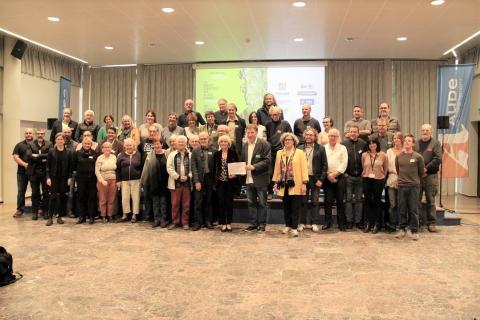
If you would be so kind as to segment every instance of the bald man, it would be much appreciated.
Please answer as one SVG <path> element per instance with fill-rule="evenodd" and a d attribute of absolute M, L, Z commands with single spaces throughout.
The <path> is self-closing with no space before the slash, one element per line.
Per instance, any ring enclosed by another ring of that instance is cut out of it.
<path fill-rule="evenodd" d="M 32 128 L 26 128 L 24 131 L 24 140 L 16 144 L 12 153 L 13 159 L 18 165 L 17 172 L 17 209 L 13 216 L 14 218 L 18 218 L 22 216 L 25 211 L 25 195 L 29 180 L 29 159 L 31 155 L 31 149 L 30 145 L 32 142 L 34 133 Z"/>
<path fill-rule="evenodd" d="M 422 199 L 423 194 L 425 194 L 426 202 L 426 211 L 425 220 L 423 219 L 424 215 L 420 215 L 421 224 L 426 224 L 429 232 L 436 232 L 436 212 L 435 197 L 438 192 L 438 173 L 442 159 L 442 148 L 439 142 L 433 138 L 431 125 L 427 123 L 421 126 L 421 139 L 415 143 L 414 150 L 423 156 L 425 165 L 425 176 L 421 178 L 420 194 L 419 199 Z M 423 212 L 423 210 L 419 210 L 419 212 Z"/>
<path fill-rule="evenodd" d="M 184 102 L 184 113 L 179 116 L 177 122 L 178 126 L 184 128 L 188 126 L 187 116 L 191 113 L 195 114 L 197 119 L 196 124 L 197 128 L 200 125 L 205 125 L 205 121 L 200 113 L 193 110 L 194 105 L 194 101 L 191 99 L 186 99 Z"/>

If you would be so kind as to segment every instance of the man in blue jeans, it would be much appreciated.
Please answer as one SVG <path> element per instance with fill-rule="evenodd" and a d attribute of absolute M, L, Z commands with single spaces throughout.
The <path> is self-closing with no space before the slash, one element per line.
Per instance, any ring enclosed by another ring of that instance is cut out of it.
<path fill-rule="evenodd" d="M 248 207 L 250 219 L 250 224 L 244 231 L 256 231 L 261 232 L 265 231 L 267 220 L 266 208 L 267 202 L 267 191 L 270 180 L 269 169 L 271 161 L 271 151 L 270 144 L 262 139 L 257 139 L 258 127 L 254 124 L 248 124 L 246 128 L 247 141 L 243 144 L 242 157 L 242 161 L 246 162 L 246 175 L 247 195 Z"/>
<path fill-rule="evenodd" d="M 26 128 L 24 132 L 24 140 L 16 144 L 12 153 L 13 159 L 18 165 L 17 172 L 17 209 L 13 216 L 15 219 L 24 215 L 25 209 L 25 195 L 29 180 L 28 169 L 29 163 L 29 159 L 31 155 L 31 151 L 30 144 L 33 140 L 33 128 Z"/>
<path fill-rule="evenodd" d="M 419 195 L 421 179 L 425 174 L 424 158 L 418 153 L 413 150 L 415 140 L 413 135 L 407 134 L 404 139 L 404 150 L 396 157 L 395 164 L 398 175 L 398 204 L 400 215 L 400 230 L 396 237 L 403 238 L 408 234 L 415 242 L 419 238 L 418 233 L 419 221 L 418 217 Z M 407 226 L 410 227 L 407 233 Z"/>

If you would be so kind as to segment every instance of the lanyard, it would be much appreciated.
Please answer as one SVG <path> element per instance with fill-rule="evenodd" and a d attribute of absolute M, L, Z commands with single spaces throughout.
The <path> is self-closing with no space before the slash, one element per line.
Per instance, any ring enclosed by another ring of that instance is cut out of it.
<path fill-rule="evenodd" d="M 314 148 L 312 145 L 310 152 L 307 152 L 307 147 L 305 147 L 305 152 L 307 161 L 309 161 L 311 155 L 314 149 Z"/>
<path fill-rule="evenodd" d="M 370 160 L 372 171 L 374 170 L 374 165 L 378 154 L 376 152 L 374 159 L 373 157 L 373 162 L 372 159 L 370 152 L 369 151 L 370 159 Z"/>

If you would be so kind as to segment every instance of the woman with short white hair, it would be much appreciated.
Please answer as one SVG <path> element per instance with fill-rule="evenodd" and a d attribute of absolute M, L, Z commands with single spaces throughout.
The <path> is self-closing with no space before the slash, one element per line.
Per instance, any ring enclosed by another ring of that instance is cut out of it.
<path fill-rule="evenodd" d="M 116 171 L 116 180 L 117 188 L 121 188 L 122 202 L 123 215 L 120 221 L 124 222 L 128 220 L 128 215 L 132 213 L 131 223 L 137 222 L 137 215 L 139 214 L 140 196 L 140 180 L 143 166 L 141 154 L 136 149 L 136 145 L 133 139 L 128 138 L 124 140 L 124 151 L 117 156 Z M 132 208 L 130 205 L 130 198 L 132 201 Z"/>
<path fill-rule="evenodd" d="M 228 172 L 228 164 L 239 161 L 237 154 L 231 147 L 232 141 L 228 135 L 223 135 L 218 138 L 218 142 L 220 150 L 214 153 L 213 158 L 214 166 L 213 164 L 214 172 L 214 188 L 219 196 L 217 197 L 218 203 L 218 210 L 219 222 L 222 226 L 220 231 L 224 232 L 232 232 L 232 227 L 231 225 L 233 213 L 233 200 L 235 192 L 239 186 L 238 178 Z"/>

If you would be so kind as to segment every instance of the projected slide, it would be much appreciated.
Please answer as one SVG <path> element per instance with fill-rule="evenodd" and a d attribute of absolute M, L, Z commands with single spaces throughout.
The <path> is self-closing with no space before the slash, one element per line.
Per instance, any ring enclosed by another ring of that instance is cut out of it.
<path fill-rule="evenodd" d="M 309 103 L 312 107 L 312 116 L 320 120 L 324 116 L 325 104 L 325 71 L 323 66 L 313 67 L 261 67 L 196 69 L 196 95 L 195 99 L 197 111 L 203 113 L 208 110 L 218 111 L 217 102 L 218 98 L 224 98 L 237 105 L 239 115 L 247 120 L 249 113 L 258 109 L 262 105 L 264 94 L 268 92 L 274 94 L 278 105 L 283 109 L 285 119 L 293 125 L 294 120 L 302 116 L 301 105 Z"/>

